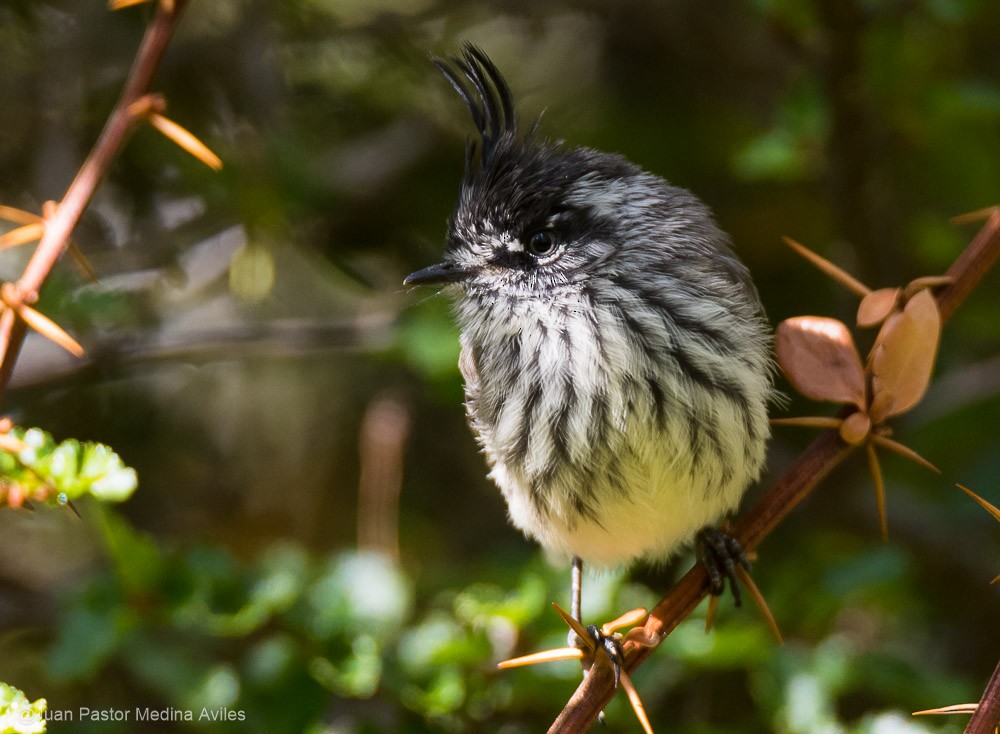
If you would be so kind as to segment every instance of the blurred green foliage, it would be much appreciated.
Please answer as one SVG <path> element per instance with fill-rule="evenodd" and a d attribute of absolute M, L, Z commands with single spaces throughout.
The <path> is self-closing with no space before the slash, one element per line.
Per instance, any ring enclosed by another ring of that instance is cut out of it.
<path fill-rule="evenodd" d="M 136 488 L 138 479 L 135 470 L 124 465 L 118 455 L 106 445 L 92 442 L 81 443 L 73 438 L 57 443 L 52 436 L 38 428 L 24 429 L 15 427 L 1 436 L 10 445 L 0 448 L 0 476 L 2 483 L 3 504 L 21 507 L 26 499 L 62 505 L 87 495 L 102 501 L 120 502 L 128 499 Z"/>
<path fill-rule="evenodd" d="M 5 408 L 15 420 L 80 442 L 42 441 L 52 475 L 80 477 L 91 441 L 111 446 L 143 479 L 138 492 L 115 510 L 83 497 L 78 511 L 0 511 L 0 678 L 61 711 L 127 709 L 130 721 L 52 721 L 51 730 L 89 732 L 231 730 L 254 732 L 536 732 L 548 726 L 580 679 L 572 662 L 498 673 L 498 659 L 565 643 L 566 629 L 547 603 L 567 599 L 568 573 L 512 530 L 463 419 L 455 326 L 443 298 L 401 289 L 404 274 L 437 261 L 461 171 L 467 114 L 427 58 L 482 44 L 509 78 L 526 125 L 544 110 L 543 134 L 624 154 L 708 201 L 750 267 L 773 322 L 808 312 L 850 320 L 857 303 L 779 244 L 789 234 L 879 288 L 945 270 L 975 231 L 947 223 L 954 214 L 1000 203 L 1000 8 L 994 0 L 650 0 L 484 1 L 194 0 L 187 11 L 153 86 L 170 100 L 169 115 L 206 141 L 226 162 L 216 176 L 150 129 L 141 129 L 114 166 L 73 237 L 101 278 L 89 284 L 68 261 L 49 280 L 41 308 L 82 340 L 90 358 L 76 363 L 32 336 L 23 352 Z M 880 544 L 874 498 L 861 461 L 837 471 L 764 545 L 754 573 L 789 641 L 777 649 L 753 610 L 723 607 L 715 631 L 704 635 L 702 611 L 682 624 L 634 677 L 657 730 L 686 734 L 959 732 L 962 718 L 912 720 L 909 711 L 976 700 L 1000 653 L 995 577 L 1000 545 L 996 524 L 949 483 L 961 480 L 998 505 L 1000 395 L 996 274 L 992 274 L 945 329 L 937 377 L 925 402 L 897 424 L 899 438 L 942 468 L 945 480 L 890 457 L 886 462 L 891 544 Z M 150 12 L 149 6 L 109 14 L 102 3 L 0 1 L 0 203 L 35 211 L 65 190 L 112 108 Z M 657 599 L 691 560 L 606 573 L 586 578 L 584 616 L 598 622 Z M 772 443 L 772 478 L 807 443 L 809 434 L 780 428 Z M 135 710 L 193 709 L 195 721 L 136 722 Z M 621 695 L 608 708 L 608 732 L 637 730 Z M 0 253 L 0 278 L 16 279 L 30 252 L 24 248 Z M 225 726 L 197 716 L 201 710 L 243 713 Z M 817 407 L 793 396 L 788 414 L 815 414 Z M 373 420 L 374 404 L 396 404 L 396 418 Z M 128 471 L 104 454 L 106 475 Z"/>

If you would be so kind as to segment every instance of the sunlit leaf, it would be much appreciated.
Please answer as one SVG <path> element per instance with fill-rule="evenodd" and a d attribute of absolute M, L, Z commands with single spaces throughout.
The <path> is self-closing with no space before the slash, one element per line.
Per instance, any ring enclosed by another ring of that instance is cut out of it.
<path fill-rule="evenodd" d="M 842 322 L 824 317 L 803 316 L 787 319 L 780 324 L 776 332 L 775 349 L 779 364 L 786 377 L 800 393 L 815 400 L 854 404 L 862 410 L 865 406 L 865 386 L 863 368 L 850 332 Z"/>
<path fill-rule="evenodd" d="M 50 434 L 36 428 L 28 429 L 14 428 L 0 444 L 0 476 L 9 491 L 17 486 L 17 496 L 54 505 L 64 504 L 77 498 L 89 494 L 102 501 L 119 502 L 130 497 L 138 484 L 135 469 L 125 466 L 118 455 L 106 445 L 72 439 L 57 443 Z M 18 441 L 16 453 L 8 450 L 15 447 L 11 440 Z"/>
<path fill-rule="evenodd" d="M 871 366 L 874 399 L 871 414 L 874 421 L 879 424 L 888 417 L 902 413 L 916 405 L 926 392 L 935 361 L 941 330 L 940 314 L 935 300 L 929 291 L 923 290 L 907 302 L 903 312 L 891 315 L 882 328 L 873 348 Z"/>
<path fill-rule="evenodd" d="M 901 292 L 900 288 L 884 288 L 873 291 L 862 298 L 857 313 L 857 324 L 861 327 L 873 327 L 885 320 L 894 309 L 900 301 Z"/>
<path fill-rule="evenodd" d="M 45 732 L 47 723 L 46 715 L 47 709 L 47 701 L 43 697 L 31 703 L 22 691 L 10 685 L 0 682 L 0 731 L 15 734 L 39 734 Z"/>

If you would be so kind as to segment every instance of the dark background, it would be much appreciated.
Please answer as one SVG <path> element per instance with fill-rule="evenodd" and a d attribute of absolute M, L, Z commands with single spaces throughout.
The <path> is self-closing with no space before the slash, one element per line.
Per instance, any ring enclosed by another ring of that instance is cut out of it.
<path fill-rule="evenodd" d="M 792 235 L 877 288 L 944 271 L 975 233 L 976 225 L 952 226 L 949 217 L 1000 202 L 1000 8 L 994 0 L 746 0 L 643 2 L 467 2 L 463 0 L 193 0 L 153 85 L 169 99 L 168 115 L 205 140 L 226 162 L 216 175 L 148 128 L 136 132 L 73 236 L 101 278 L 89 285 L 67 257 L 50 279 L 39 306 L 80 338 L 90 358 L 79 363 L 30 337 L 4 405 L 18 424 L 112 445 L 140 475 L 139 490 L 122 507 L 0 512 L 0 678 L 58 710 L 131 709 L 131 722 L 51 725 L 51 731 L 212 730 L 212 722 L 135 724 L 135 708 L 242 711 L 234 730 L 258 732 L 535 732 L 547 727 L 577 684 L 575 663 L 497 674 L 493 662 L 564 641 L 565 630 L 547 602 L 567 603 L 568 571 L 510 528 L 463 418 L 456 332 L 443 299 L 400 287 L 406 273 L 437 261 L 461 173 L 468 114 L 428 59 L 475 41 L 494 58 L 514 90 L 524 122 L 544 111 L 543 134 L 623 154 L 706 200 L 752 270 L 772 322 L 808 312 L 853 321 L 857 300 L 794 255 L 779 238 Z M 909 711 L 977 700 L 999 653 L 1000 527 L 951 484 L 958 480 L 1000 505 L 1000 341 L 996 274 L 987 279 L 946 327 L 934 383 L 923 405 L 894 422 L 897 437 L 942 468 L 942 477 L 886 456 L 890 543 L 880 542 L 872 483 L 860 455 L 836 472 L 764 545 L 754 573 L 788 639 L 777 648 L 754 610 L 723 603 L 716 632 L 702 634 L 703 608 L 678 629 L 635 677 L 658 732 L 957 732 L 965 719 L 910 720 Z M 32 210 L 61 196 L 115 103 L 151 9 L 145 6 L 110 14 L 98 1 L 0 3 L 0 203 Z M 584 613 L 595 622 L 656 600 L 691 560 L 608 573 L 589 581 Z M 770 470 L 774 477 L 811 438 L 809 430 L 779 428 L 772 443 Z M 608 708 L 609 732 L 638 730 L 623 699 Z M 15 280 L 31 251 L 0 252 L 0 276 Z M 830 415 L 836 409 L 793 398 L 783 415 Z"/>

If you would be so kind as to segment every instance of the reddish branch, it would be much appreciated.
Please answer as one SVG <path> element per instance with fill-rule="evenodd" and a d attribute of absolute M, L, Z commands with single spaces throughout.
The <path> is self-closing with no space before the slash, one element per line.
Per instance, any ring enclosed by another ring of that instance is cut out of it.
<path fill-rule="evenodd" d="M 1000 724 L 1000 663 L 998 663 L 978 705 L 977 709 L 965 730 L 963 734 L 992 734 Z"/>
<path fill-rule="evenodd" d="M 33 302 L 55 264 L 66 248 L 69 237 L 108 169 L 140 119 L 131 113 L 128 108 L 148 92 L 149 86 L 187 0 L 174 0 L 174 3 L 158 3 L 154 18 L 147 29 L 122 93 L 97 142 L 67 190 L 55 213 L 46 219 L 44 233 L 17 285 L 26 304 Z M 26 325 L 8 308 L 0 319 L 0 397 L 5 392 L 26 334 Z"/>
<path fill-rule="evenodd" d="M 737 521 L 733 533 L 749 551 L 755 549 L 790 511 L 806 497 L 818 483 L 849 456 L 855 448 L 842 441 L 836 430 L 826 430 L 815 439 L 756 504 Z M 938 293 L 937 298 L 943 319 L 950 317 L 1000 256 L 1000 208 L 992 212 L 987 222 L 946 273 L 953 281 Z M 549 734 L 567 734 L 586 731 L 615 693 L 610 666 L 594 666 L 575 692 L 549 730 Z M 695 565 L 652 610 L 645 626 L 646 637 L 662 641 L 701 602 L 708 590 L 707 575 L 701 565 Z M 980 706 L 983 711 L 981 728 L 971 729 L 980 713 L 974 717 L 966 734 L 987 734 L 995 724 L 1000 703 L 1000 669 L 998 668 Z M 653 648 L 625 642 L 625 667 L 631 673 L 647 658 Z M 987 697 L 991 695 L 991 702 L 987 706 Z"/>

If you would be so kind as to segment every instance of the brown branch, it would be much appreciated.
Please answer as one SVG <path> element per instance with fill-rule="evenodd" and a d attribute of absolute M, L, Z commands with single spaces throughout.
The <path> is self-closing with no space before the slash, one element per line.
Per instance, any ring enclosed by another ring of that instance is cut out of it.
<path fill-rule="evenodd" d="M 989 681 L 975 712 L 964 731 L 964 734 L 992 734 L 1000 725 L 1000 663 L 998 663 Z"/>
<path fill-rule="evenodd" d="M 849 456 L 856 447 L 843 443 L 836 430 L 826 430 L 814 440 L 755 505 L 736 522 L 733 533 L 749 551 L 755 549 L 767 536 L 814 487 Z M 943 319 L 950 317 L 1000 256 L 1000 209 L 993 212 L 988 221 L 947 272 L 953 281 L 938 293 L 937 298 Z M 549 730 L 549 734 L 568 734 L 586 731 L 614 694 L 612 675 L 604 666 L 594 666 L 575 692 Z M 662 640 L 701 602 L 708 590 L 707 574 L 699 564 L 692 568 L 652 610 L 644 628 L 646 638 Z M 654 649 L 630 642 L 625 642 L 625 668 L 631 674 Z M 981 734 L 988 729 L 976 729 L 974 734 Z M 1000 698 L 1000 691 L 994 690 L 994 698 Z M 991 704 L 1000 709 L 1000 700 Z M 995 680 L 990 686 L 1000 687 Z"/>
<path fill-rule="evenodd" d="M 69 237 L 113 161 L 134 129 L 138 120 L 128 108 L 146 93 L 187 0 L 177 0 L 171 4 L 158 3 L 156 12 L 143 38 L 122 93 L 98 140 L 76 175 L 54 214 L 45 220 L 44 234 L 17 285 L 26 302 L 33 302 L 55 264 L 66 248 Z M 6 390 L 26 334 L 24 321 L 9 316 L 7 311 L 0 320 L 0 398 Z"/>

